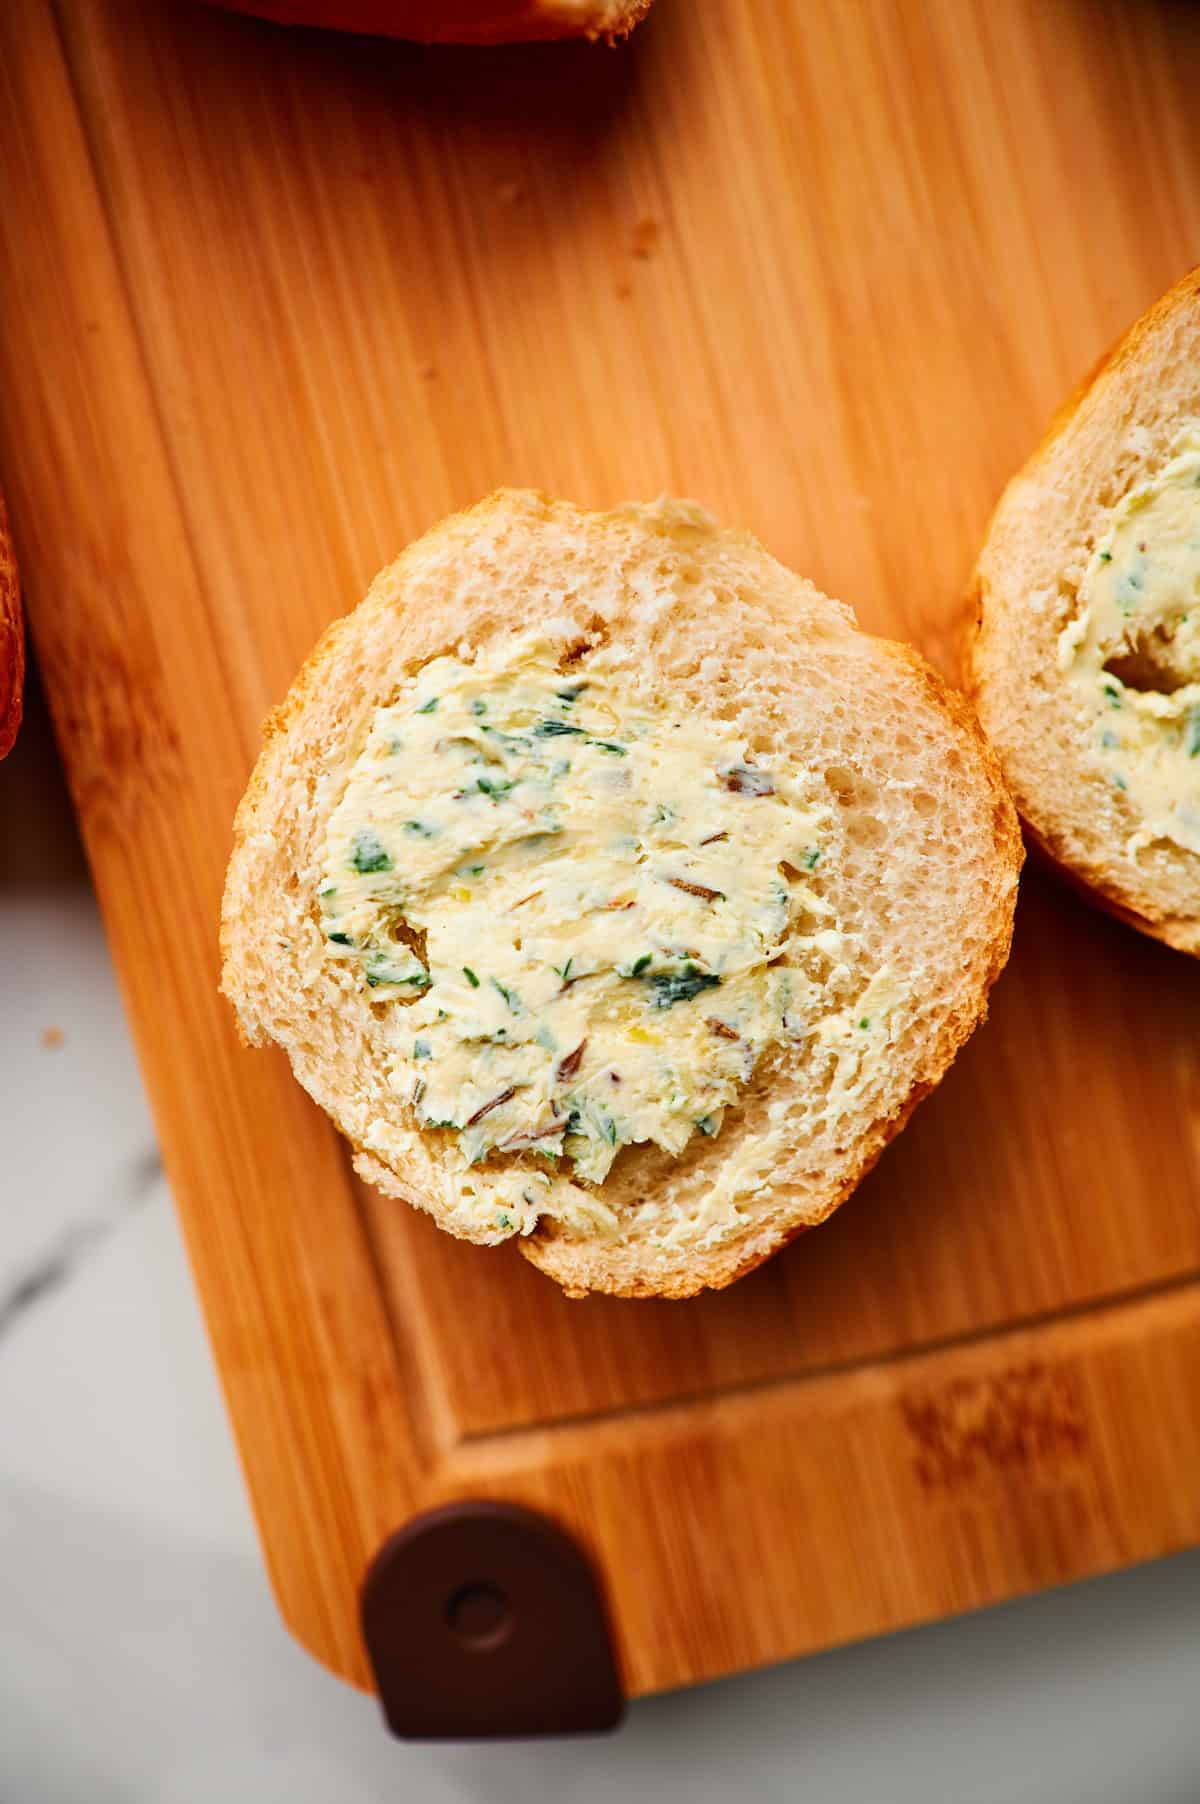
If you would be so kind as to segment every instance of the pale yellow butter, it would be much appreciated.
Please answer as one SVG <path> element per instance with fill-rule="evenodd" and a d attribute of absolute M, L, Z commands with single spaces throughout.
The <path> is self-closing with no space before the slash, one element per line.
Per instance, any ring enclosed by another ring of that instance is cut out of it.
<path fill-rule="evenodd" d="M 830 815 L 802 774 L 749 761 L 744 743 L 727 724 L 680 711 L 670 697 L 636 685 L 597 653 L 578 677 L 557 668 L 557 645 L 532 633 L 473 663 L 447 656 L 428 664 L 396 701 L 378 711 L 329 823 L 320 900 L 328 951 L 355 967 L 375 1002 L 387 1005 L 392 1083 L 423 1129 L 452 1136 L 467 1167 L 491 1160 L 478 1208 L 500 1210 L 497 1226 L 527 1231 L 543 1211 L 604 1232 L 612 1212 L 575 1180 L 601 1184 L 622 1146 L 650 1141 L 676 1156 L 698 1135 L 717 1135 L 725 1113 L 769 1046 L 814 1032 L 816 996 L 804 975 L 778 959 L 800 912 L 815 924 L 807 942 L 828 958 L 843 950 L 829 907 L 811 886 L 830 847 Z M 749 1150 L 714 1185 L 714 1212 L 765 1180 Z"/>
<path fill-rule="evenodd" d="M 1172 458 L 1154 478 L 1129 492 L 1115 507 L 1110 526 L 1091 557 L 1081 588 L 1081 611 L 1059 636 L 1058 658 L 1075 694 L 1081 733 L 1091 759 L 1136 808 L 1142 819 L 1126 847 L 1131 855 L 1159 840 L 1200 854 L 1200 425 L 1183 430 Z"/>

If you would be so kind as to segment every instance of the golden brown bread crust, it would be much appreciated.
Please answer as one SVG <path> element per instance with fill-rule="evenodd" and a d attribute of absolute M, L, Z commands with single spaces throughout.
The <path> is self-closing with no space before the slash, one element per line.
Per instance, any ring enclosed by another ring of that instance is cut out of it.
<path fill-rule="evenodd" d="M 21 719 L 25 656 L 23 626 L 17 572 L 3 499 L 0 496 L 0 758 L 4 757 L 13 745 Z"/>
<path fill-rule="evenodd" d="M 224 10 L 244 12 L 282 24 L 328 27 L 359 34 L 396 37 L 428 43 L 489 44 L 555 40 L 579 36 L 613 42 L 627 35 L 648 10 L 652 0 L 207 0 Z"/>
<path fill-rule="evenodd" d="M 1028 821 L 1022 820 L 1024 838 L 1038 865 L 1080 898 L 1102 912 L 1173 949 L 1200 956 L 1200 930 L 1195 922 L 1179 918 L 1150 919 L 1131 908 L 1117 891 L 1102 879 L 1085 879 L 1077 873 L 1069 862 L 1057 855 L 1051 842 L 1041 835 Z"/>
<path fill-rule="evenodd" d="M 978 708 L 989 676 L 985 652 L 985 584 L 982 570 L 992 536 L 1017 483 L 1037 478 L 1049 465 L 1099 381 L 1119 378 L 1136 365 L 1146 346 L 1184 310 L 1200 307 L 1200 269 L 1192 269 L 1111 345 L 1057 410 L 1036 449 L 1003 492 L 990 519 L 979 561 L 964 594 L 964 626 L 961 639 L 961 680 L 964 691 Z M 1138 931 L 1178 950 L 1200 957 L 1200 920 L 1155 909 L 1149 899 L 1137 898 L 1099 869 L 1080 870 L 1040 795 L 1028 788 L 1010 763 L 1003 772 L 1022 822 L 1026 842 L 1044 865 L 1084 899 Z"/>
<path fill-rule="evenodd" d="M 1178 950 L 1200 955 L 1200 935 L 1194 922 L 1178 919 L 1152 920 L 1128 906 L 1123 897 L 1101 877 L 1084 878 L 1072 866 L 1049 829 L 1039 829 L 1031 818 L 1035 804 L 1024 802 L 1015 785 L 1011 791 L 1020 818 L 1024 842 L 1042 868 L 1072 891 L 1076 896 L 1145 935 Z M 974 699 L 979 681 L 972 653 L 980 631 L 983 606 L 977 574 L 972 580 L 964 599 L 959 668 L 960 680 L 964 694 Z M 1094 373 L 1058 417 L 1066 419 L 1099 372 L 1111 360 L 1111 351 L 1099 362 Z"/>

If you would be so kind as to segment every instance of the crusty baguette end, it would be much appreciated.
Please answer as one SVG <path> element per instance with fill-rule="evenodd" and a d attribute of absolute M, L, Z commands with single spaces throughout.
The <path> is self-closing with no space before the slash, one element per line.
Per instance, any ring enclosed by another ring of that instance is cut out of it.
<path fill-rule="evenodd" d="M 25 660 L 24 635 L 18 578 L 3 500 L 0 496 L 0 759 L 6 755 L 14 743 L 21 719 Z"/>
<path fill-rule="evenodd" d="M 365 35 L 391 36 L 419 42 L 473 45 L 543 41 L 580 37 L 612 43 L 628 35 L 648 11 L 652 0 L 208 0 L 225 10 L 242 11 L 286 25 L 323 26 Z"/>

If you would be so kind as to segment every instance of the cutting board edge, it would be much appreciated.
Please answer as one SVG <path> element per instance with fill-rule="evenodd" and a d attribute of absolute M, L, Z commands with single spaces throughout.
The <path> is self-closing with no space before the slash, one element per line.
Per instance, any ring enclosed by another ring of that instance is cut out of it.
<path fill-rule="evenodd" d="M 1187 1397 L 1189 1384 L 1160 1383 L 1162 1371 L 1188 1370 L 1192 1396 L 1200 1396 L 1200 1273 L 1059 1318 L 1003 1328 L 967 1341 L 863 1362 L 850 1368 L 634 1412 L 632 1426 L 615 1418 L 466 1439 L 426 1467 L 420 1508 L 477 1499 L 521 1504 L 542 1511 L 573 1535 L 593 1561 L 611 1603 L 617 1654 L 630 1698 L 698 1683 L 973 1610 L 1160 1557 L 1200 1542 L 1200 1496 L 1147 1522 L 1143 1502 L 1127 1512 L 1132 1467 L 1141 1488 L 1167 1496 L 1181 1457 L 1200 1461 L 1200 1407 L 1163 1434 L 1162 1396 Z M 857 1552 L 872 1567 L 873 1499 L 890 1492 L 906 1534 L 907 1592 L 862 1594 L 838 1584 L 823 1599 L 833 1610 L 796 1631 L 798 1593 L 810 1580 L 805 1538 L 787 1548 L 795 1567 L 777 1575 L 788 1599 L 772 1634 L 769 1620 L 753 1623 L 754 1653 L 728 1644 L 726 1656 L 695 1658 L 698 1649 L 723 1646 L 717 1635 L 662 1644 L 627 1627 L 640 1616 L 671 1615 L 671 1584 L 662 1564 L 631 1557 L 625 1541 L 630 1497 L 667 1498 L 662 1472 L 696 1463 L 712 1482 L 678 1486 L 692 1513 L 675 1517 L 676 1557 L 696 1567 L 685 1596 L 702 1598 L 735 1637 L 740 1611 L 755 1604 L 734 1566 L 705 1559 L 712 1546 L 729 1546 L 737 1533 L 736 1474 L 757 1463 L 767 1436 L 781 1449 L 756 1505 L 769 1513 L 771 1480 L 792 1499 L 815 1498 L 832 1470 L 854 1474 L 840 1503 L 851 1509 L 857 1491 L 867 1535 Z M 1012 1543 L 1000 1564 L 971 1571 L 963 1546 L 991 1533 Z M 311 1654 L 341 1677 L 362 1687 L 360 1669 L 342 1667 L 293 1627 L 286 1597 L 279 1596 L 284 1621 Z M 1085 1527 L 1104 1523 L 1104 1537 L 1062 1533 L 1083 1499 Z M 1120 1412 L 1104 1408 L 1114 1390 L 1128 1394 Z M 1024 1570 L 1010 1557 L 1025 1538 Z M 1136 1448 L 1127 1437 L 1133 1419 L 1141 1432 Z"/>

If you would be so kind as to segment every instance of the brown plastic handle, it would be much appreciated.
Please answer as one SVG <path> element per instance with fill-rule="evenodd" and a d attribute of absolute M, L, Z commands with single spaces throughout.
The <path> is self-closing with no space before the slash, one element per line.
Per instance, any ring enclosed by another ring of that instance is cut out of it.
<path fill-rule="evenodd" d="M 406 1739 L 452 1739 L 557 1735 L 608 1731 L 617 1725 L 625 1708 L 598 1582 L 588 1561 L 564 1530 L 528 1508 L 499 1502 L 466 1500 L 419 1515 L 387 1540 L 370 1565 L 361 1589 L 361 1625 L 386 1721 L 393 1734 Z"/>

